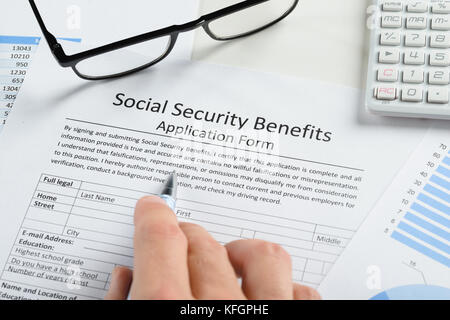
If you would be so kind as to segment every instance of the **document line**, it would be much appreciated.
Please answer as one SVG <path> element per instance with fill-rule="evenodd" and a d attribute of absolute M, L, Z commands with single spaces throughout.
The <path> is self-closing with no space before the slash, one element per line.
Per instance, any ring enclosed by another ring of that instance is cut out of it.
<path fill-rule="evenodd" d="M 66 118 L 66 120 L 94 125 L 98 126 L 111 128 L 123 130 L 133 132 L 146 134 L 150 135 L 185 141 L 224 148 L 229 149 L 247 152 L 264 155 L 277 157 L 285 159 L 294 160 L 311 163 L 340 168 L 363 172 L 366 171 L 363 169 L 329 163 L 316 161 L 305 159 L 268 153 L 234 147 L 231 147 L 223 145 L 189 139 L 182 138 L 178 137 L 174 137 L 169 135 L 158 134 L 150 132 L 122 127 L 115 126 L 99 123 L 70 118 Z"/>

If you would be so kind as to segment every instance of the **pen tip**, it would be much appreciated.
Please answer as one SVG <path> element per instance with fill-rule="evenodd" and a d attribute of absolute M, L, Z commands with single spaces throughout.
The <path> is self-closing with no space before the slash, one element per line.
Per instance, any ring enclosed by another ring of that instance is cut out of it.
<path fill-rule="evenodd" d="M 165 194 L 172 195 L 176 194 L 177 186 L 177 174 L 174 170 L 165 183 L 165 185 L 162 194 Z"/>
<path fill-rule="evenodd" d="M 177 172 L 175 171 L 174 170 L 169 178 L 169 180 L 172 180 L 172 183 L 175 184 L 177 183 Z"/>

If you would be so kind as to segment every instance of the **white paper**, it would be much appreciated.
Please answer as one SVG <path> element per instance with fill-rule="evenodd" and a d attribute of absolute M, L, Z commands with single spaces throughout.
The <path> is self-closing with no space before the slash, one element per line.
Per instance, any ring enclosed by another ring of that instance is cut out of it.
<path fill-rule="evenodd" d="M 285 19 L 269 29 L 240 41 L 231 41 L 221 44 L 214 41 L 204 32 L 199 32 L 196 38 L 193 59 L 213 63 L 217 63 L 248 68 L 262 71 L 295 76 L 363 89 L 365 84 L 369 47 L 367 23 L 372 20 L 372 1 L 353 0 L 337 1 L 326 1 L 326 6 L 323 1 L 311 0 L 301 0 L 294 11 Z M 200 2 L 201 12 L 208 13 L 224 4 L 237 2 L 240 0 L 205 0 Z"/>
<path fill-rule="evenodd" d="M 179 196 L 176 212 L 180 220 L 202 224 L 222 243 L 243 238 L 260 238 L 279 243 L 292 255 L 295 281 L 314 286 L 320 283 L 377 199 L 423 137 L 429 122 L 425 121 L 368 117 L 360 106 L 360 91 L 348 88 L 213 65 L 184 62 L 166 64 L 118 80 L 98 82 L 81 81 L 69 70 L 64 70 L 52 64 L 49 52 L 40 46 L 37 58 L 0 142 L 0 149 L 7 151 L 0 159 L 0 201 L 2 228 L 0 235 L 1 298 L 101 298 L 108 287 L 110 273 L 115 265 L 132 266 L 133 206 L 137 199 L 146 194 L 157 194 L 171 171 L 176 169 L 179 175 Z M 166 106 L 165 113 L 145 111 L 149 99 Z M 164 125 L 179 131 L 166 133 L 158 128 Z M 203 121 L 214 116 L 217 123 Z M 256 125 L 264 120 L 264 131 Z M 55 280 L 45 279 L 51 276 L 62 276 Z M 180 116 L 176 110 L 183 110 L 186 116 Z M 193 111 L 201 120 L 193 120 Z"/>
<path fill-rule="evenodd" d="M 370 214 L 350 244 L 320 287 L 320 291 L 325 298 L 338 299 L 450 299 L 450 232 L 450 129 L 445 122 L 428 133 L 425 139 Z"/>

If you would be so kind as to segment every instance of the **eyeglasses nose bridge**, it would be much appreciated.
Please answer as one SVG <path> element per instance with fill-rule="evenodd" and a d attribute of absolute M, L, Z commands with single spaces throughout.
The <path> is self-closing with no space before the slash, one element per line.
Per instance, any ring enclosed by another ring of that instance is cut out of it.
<path fill-rule="evenodd" d="M 177 25 L 176 28 L 183 31 L 179 31 L 178 33 L 183 32 L 188 32 L 199 28 L 204 26 L 207 22 L 207 20 L 203 19 L 203 17 L 194 21 L 186 23 L 181 25 Z"/>
<path fill-rule="evenodd" d="M 205 16 L 194 21 L 184 24 L 176 26 L 179 30 L 183 30 L 182 31 L 178 31 L 175 36 L 175 39 L 171 41 L 175 42 L 180 32 L 181 33 L 187 32 L 195 30 L 199 28 L 203 28 L 206 33 L 212 38 L 216 40 L 222 40 L 214 35 L 209 26 L 210 22 L 215 21 L 213 20 L 205 19 Z"/>

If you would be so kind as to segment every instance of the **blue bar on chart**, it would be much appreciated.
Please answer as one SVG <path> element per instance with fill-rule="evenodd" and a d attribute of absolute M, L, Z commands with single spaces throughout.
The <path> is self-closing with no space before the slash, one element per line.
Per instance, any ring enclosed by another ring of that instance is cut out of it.
<path fill-rule="evenodd" d="M 450 157 L 445 157 L 443 161 L 444 164 L 448 166 L 450 166 Z"/>
<path fill-rule="evenodd" d="M 450 169 L 448 169 L 443 166 L 439 166 L 437 170 L 436 171 L 446 177 L 450 179 Z"/>
<path fill-rule="evenodd" d="M 0 35 L 0 119 L 0 131 L 2 130 L 7 118 L 10 113 L 21 86 L 23 83 L 32 60 L 33 55 L 40 41 L 40 37 L 6 36 Z"/>
<path fill-rule="evenodd" d="M 432 175 L 431 179 L 430 177 L 430 182 L 434 183 L 445 189 L 449 190 L 450 192 L 450 182 L 443 179 L 435 175 Z"/>
<path fill-rule="evenodd" d="M 36 37 L 16 36 L 12 36 L 0 35 L 0 44 L 19 45 L 38 45 L 40 41 L 40 37 Z"/>
<path fill-rule="evenodd" d="M 443 229 L 421 218 L 416 215 L 409 212 L 405 215 L 405 220 L 406 220 L 442 238 L 448 241 L 450 241 L 450 233 Z"/>
<path fill-rule="evenodd" d="M 447 215 L 450 215 L 450 207 L 428 196 L 421 192 L 417 198 L 417 199 L 435 209 Z"/>
<path fill-rule="evenodd" d="M 428 218 L 433 221 L 438 223 L 448 228 L 450 228 L 450 220 L 445 217 L 434 212 L 417 203 L 413 203 L 411 207 L 411 210 L 413 210 L 418 213 L 419 213 L 423 216 Z"/>
<path fill-rule="evenodd" d="M 450 169 L 447 168 L 450 162 L 450 158 L 446 156 L 442 159 L 442 164 L 437 167 L 435 173 L 430 176 L 429 183 L 425 184 L 422 191 L 418 195 L 416 200 L 412 204 L 409 211 L 405 214 L 403 220 L 397 225 L 397 230 L 392 233 L 391 237 L 405 245 L 440 263 L 450 267 L 450 247 L 448 243 L 450 240 L 450 232 L 447 231 L 450 226 L 450 192 L 450 181 L 446 179 L 450 177 Z"/>
<path fill-rule="evenodd" d="M 443 264 L 448 267 L 450 267 L 450 259 L 439 253 L 411 239 L 396 231 L 394 231 L 391 237 L 396 240 L 413 249 L 438 262 Z"/>
<path fill-rule="evenodd" d="M 425 191 L 438 198 L 448 203 L 450 203 L 450 194 L 435 187 L 429 184 L 427 184 L 424 188 Z"/>
<path fill-rule="evenodd" d="M 447 254 L 450 254 L 450 246 L 438 239 L 427 234 L 408 224 L 404 222 L 400 222 L 398 226 L 398 229 L 403 231 L 417 239 L 418 239 L 430 245 L 435 248 L 444 252 Z"/>

